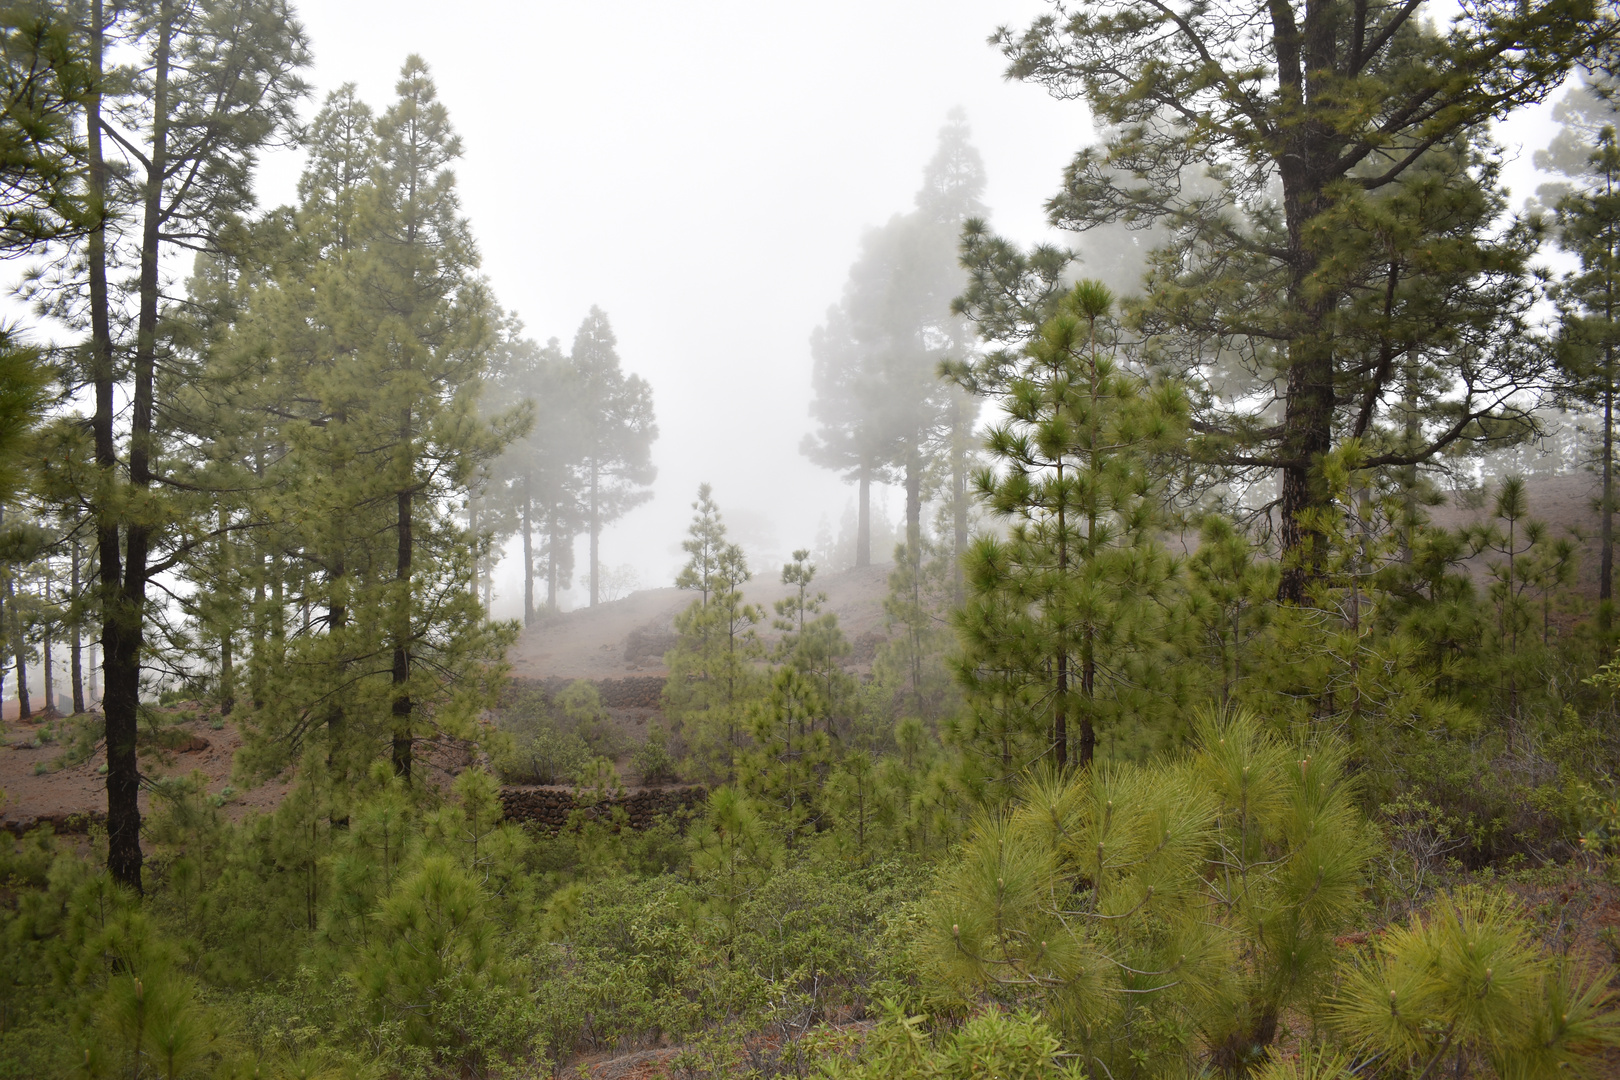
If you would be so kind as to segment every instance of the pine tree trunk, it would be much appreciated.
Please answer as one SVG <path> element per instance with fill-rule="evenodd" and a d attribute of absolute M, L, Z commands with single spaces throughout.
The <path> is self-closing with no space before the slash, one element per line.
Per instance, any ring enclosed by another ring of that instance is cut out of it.
<path fill-rule="evenodd" d="M 600 518 L 598 476 L 597 464 L 593 459 L 590 471 L 590 540 L 589 563 L 590 582 L 589 593 L 589 607 L 597 606 L 599 593 L 599 552 Z"/>
<path fill-rule="evenodd" d="M 549 523 L 550 528 L 548 540 L 547 574 L 547 607 L 549 612 L 555 612 L 558 607 L 560 531 L 558 520 L 553 516 Z"/>
<path fill-rule="evenodd" d="M 1400 557 L 1403 563 L 1411 564 L 1417 507 L 1418 467 L 1414 464 L 1401 469 L 1404 520 L 1401 525 Z M 1403 395 L 1403 416 L 1404 438 L 1403 451 L 1409 454 L 1415 452 L 1420 432 L 1420 425 L 1417 409 L 1417 384 L 1416 361 L 1410 361 L 1405 372 Z"/>
<path fill-rule="evenodd" d="M 52 626 L 49 616 L 49 606 L 52 601 L 48 579 L 43 593 L 46 607 L 46 617 L 42 624 L 42 647 L 44 706 L 42 713 L 46 716 L 52 716 L 57 713 L 55 692 L 53 642 Z"/>
<path fill-rule="evenodd" d="M 1060 626 L 1053 636 L 1057 642 L 1056 673 L 1052 741 L 1058 771 L 1066 770 L 1068 763 L 1068 739 L 1067 708 L 1069 648 L 1068 626 Z M 1060 453 L 1056 462 L 1058 497 L 1057 514 L 1058 561 L 1059 588 L 1065 588 L 1068 568 L 1067 533 L 1063 458 Z"/>
<path fill-rule="evenodd" d="M 858 518 L 856 545 L 856 567 L 865 567 L 871 565 L 871 530 L 870 497 L 871 479 L 869 466 L 863 465 L 859 473 Z"/>
<path fill-rule="evenodd" d="M 402 593 L 395 603 L 402 607 L 394 613 L 395 633 L 392 673 L 392 682 L 394 687 L 392 757 L 395 773 L 409 783 L 412 771 L 413 741 L 411 727 L 412 702 L 408 687 L 409 674 L 410 590 L 412 555 L 412 493 L 407 487 L 397 494 L 397 536 L 396 581 Z M 404 434 L 407 444 L 410 440 L 410 418 L 407 413 Z"/>
<path fill-rule="evenodd" d="M 327 623 L 329 638 L 340 638 L 347 623 L 347 608 L 343 600 L 346 572 L 346 561 L 340 546 L 329 575 L 329 589 Z M 334 749 L 338 746 L 345 717 L 341 698 L 334 696 L 327 718 L 328 740 L 328 765 L 332 765 Z"/>
<path fill-rule="evenodd" d="M 954 394 L 952 446 L 953 570 L 953 591 L 955 604 L 960 607 L 965 601 L 965 573 L 963 564 L 968 538 L 967 469 L 967 423 L 963 395 L 959 392 Z"/>
<path fill-rule="evenodd" d="M 219 705 L 221 717 L 230 715 L 234 706 L 234 623 L 236 612 L 232 607 L 227 607 L 223 614 L 220 632 Z M 224 585 L 228 591 L 233 583 L 233 549 L 227 532 L 228 514 L 222 506 L 218 512 L 220 566 Z"/>
<path fill-rule="evenodd" d="M 1324 536 L 1308 521 L 1312 511 L 1326 505 L 1328 496 L 1319 468 L 1332 447 L 1335 394 L 1335 343 L 1329 326 L 1339 297 L 1314 291 L 1309 284 L 1318 262 L 1306 236 L 1307 224 L 1328 205 L 1322 190 L 1332 180 L 1331 165 L 1339 155 L 1331 133 L 1320 123 L 1293 126 L 1279 164 L 1283 215 L 1287 232 L 1288 304 L 1297 314 L 1298 335 L 1287 344 L 1287 373 L 1279 455 L 1281 463 L 1280 524 L 1282 569 L 1277 594 L 1278 601 L 1298 605 L 1308 600 L 1308 588 L 1322 573 Z M 1330 76 L 1334 19 L 1312 16 L 1300 32 L 1291 26 L 1276 25 L 1280 82 L 1276 92 L 1286 100 L 1301 105 L 1327 88 L 1313 84 Z"/>
<path fill-rule="evenodd" d="M 70 650 L 70 674 L 73 711 L 75 715 L 86 712 L 86 700 L 84 690 L 82 656 L 82 639 L 79 615 L 81 600 L 81 546 L 75 539 L 71 548 L 71 601 L 74 614 L 71 623 Z"/>
<path fill-rule="evenodd" d="M 479 595 L 483 577 L 483 566 L 484 560 L 479 549 L 477 530 L 477 499 L 469 487 L 467 501 L 467 528 L 468 540 L 473 554 L 472 573 L 472 593 L 475 598 Z"/>
<path fill-rule="evenodd" d="M 524 568 L 524 626 L 531 626 L 535 619 L 533 596 L 533 559 L 531 517 L 532 510 L 531 477 L 526 472 L 523 481 L 522 524 L 522 549 Z"/>
<path fill-rule="evenodd" d="M 108 747 L 108 868 L 114 879 L 138 893 L 141 889 L 140 813 L 137 800 L 139 777 L 135 745 L 150 526 L 133 521 L 124 526 L 123 579 L 105 598 L 104 656 L 106 687 L 104 702 Z M 139 302 L 129 429 L 129 483 L 138 492 L 149 487 L 153 429 L 163 180 L 167 176 L 168 89 L 173 16 L 172 0 L 160 0 L 152 91 L 152 148 L 146 172 L 139 277 Z M 116 558 L 104 561 L 103 580 L 119 569 Z"/>
<path fill-rule="evenodd" d="M 1085 633 L 1081 662 L 1081 693 L 1087 705 L 1086 711 L 1081 716 L 1077 766 L 1083 770 L 1091 766 L 1095 756 L 1096 736 L 1091 713 L 1095 692 L 1096 666 L 1094 650 L 1093 631 L 1088 627 Z"/>
<path fill-rule="evenodd" d="M 6 677 L 4 659 L 5 645 L 9 638 L 6 632 L 7 620 L 10 611 L 8 589 L 9 577 L 4 571 L 0 569 L 0 703 L 3 703 L 5 681 Z"/>
<path fill-rule="evenodd" d="M 1606 632 L 1611 629 L 1613 614 L 1613 601 L 1612 596 L 1614 565 L 1613 516 L 1615 511 L 1613 466 L 1614 458 L 1614 403 L 1613 346 L 1605 345 L 1605 360 L 1602 511 L 1600 525 L 1601 560 L 1599 588 L 1599 615 L 1600 629 Z"/>
<path fill-rule="evenodd" d="M 913 445 L 907 451 L 905 480 L 906 498 L 906 545 L 913 561 L 920 569 L 920 548 L 921 530 L 920 525 L 923 464 L 919 447 Z"/>
<path fill-rule="evenodd" d="M 18 613 L 14 587 L 9 575 L 5 583 L 5 594 L 6 606 L 10 613 L 11 629 L 11 641 L 13 648 L 13 657 L 17 679 L 17 698 L 19 705 L 19 720 L 31 719 L 32 713 L 27 679 L 26 660 L 26 647 L 21 620 Z"/>
<path fill-rule="evenodd" d="M 103 671 L 99 679 L 92 672 L 92 697 L 100 704 L 106 723 L 108 782 L 108 863 L 115 879 L 139 893 L 141 889 L 139 836 L 138 783 L 133 706 L 119 701 L 117 709 L 109 700 L 108 656 L 114 651 L 127 651 L 119 601 L 122 584 L 120 538 L 117 520 L 109 506 L 96 506 L 97 566 L 103 623 L 100 652 Z M 102 151 L 101 104 L 104 13 L 102 0 L 92 0 L 89 55 L 93 66 L 92 91 L 87 100 L 87 187 L 94 221 L 86 247 L 92 338 L 91 360 L 96 408 L 92 423 L 96 463 L 106 487 L 116 483 L 114 370 L 105 244 L 107 173 Z"/>
<path fill-rule="evenodd" d="M 1331 449 L 1334 397 L 1333 374 L 1333 350 L 1331 341 L 1309 338 L 1291 343 L 1284 419 L 1282 483 L 1280 508 L 1283 567 L 1277 594 L 1278 601 L 1298 605 L 1306 601 L 1308 583 L 1320 575 L 1322 538 L 1318 529 L 1307 523 L 1309 512 L 1323 503 L 1325 495 L 1319 473 L 1320 463 Z M 1325 302 L 1317 302 L 1307 314 L 1323 318 Z"/>

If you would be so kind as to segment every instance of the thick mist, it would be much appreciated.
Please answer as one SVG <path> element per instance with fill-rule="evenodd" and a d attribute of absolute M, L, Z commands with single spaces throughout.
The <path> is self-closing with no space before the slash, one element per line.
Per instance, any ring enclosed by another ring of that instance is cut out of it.
<path fill-rule="evenodd" d="M 986 202 L 997 230 L 1028 243 L 1045 235 L 1040 206 L 1089 128 L 1084 109 L 1001 79 L 1002 57 L 984 41 L 997 24 L 1027 22 L 1041 3 L 825 5 L 814 10 L 725 3 L 690 5 L 465 5 L 449 20 L 440 7 L 426 4 L 328 3 L 301 7 L 315 53 L 311 113 L 327 90 L 352 79 L 366 100 L 386 100 L 403 56 L 415 50 L 429 63 L 466 151 L 457 168 L 458 185 L 494 292 L 538 343 L 557 336 L 565 348 L 593 304 L 611 318 L 623 369 L 650 382 L 660 435 L 651 452 L 659 471 L 652 499 L 605 530 L 602 565 L 646 587 L 668 585 L 682 560 L 678 547 L 700 482 L 711 482 L 733 538 L 746 546 L 756 573 L 774 576 L 793 548 L 814 546 L 823 517 L 834 539 L 855 490 L 799 453 L 810 428 L 810 335 L 839 295 L 866 230 L 910 209 L 948 112 L 961 106 L 987 172 Z M 266 206 L 290 200 L 300 161 L 289 153 L 267 158 L 260 187 Z M 509 557 L 497 575 L 496 615 L 512 618 L 522 610 L 518 569 Z M 873 511 L 900 517 L 905 493 L 879 489 Z M 579 539 L 575 585 L 564 606 L 584 603 L 585 538 Z"/>
<path fill-rule="evenodd" d="M 1146 237 L 1121 229 L 1086 237 L 1060 237 L 1046 226 L 1042 210 L 1070 156 L 1091 137 L 1087 110 L 1002 78 L 1003 58 L 984 40 L 998 24 L 1022 25 L 1049 6 L 1034 0 L 826 5 L 814 11 L 737 3 L 596 5 L 470 3 L 449 20 L 436 4 L 367 2 L 315 3 L 300 8 L 315 52 L 308 112 L 339 82 L 356 81 L 362 97 L 385 101 L 403 56 L 414 51 L 427 59 L 465 148 L 457 180 L 491 286 L 535 341 L 568 341 L 594 304 L 612 320 L 623 369 L 650 382 L 660 435 L 651 452 L 658 471 L 651 498 L 603 531 L 600 556 L 607 592 L 668 585 L 682 561 L 679 545 L 699 483 L 711 482 L 733 539 L 745 546 L 756 574 L 773 576 L 794 548 L 835 546 L 856 489 L 799 452 L 810 429 L 811 335 L 839 296 L 866 231 L 909 209 L 948 113 L 960 106 L 986 170 L 985 204 L 995 231 L 1021 242 L 1057 241 L 1082 251 L 1084 271 L 1112 277 L 1140 271 Z M 1548 106 L 1504 124 L 1498 136 L 1509 148 L 1528 147 L 1508 169 L 1516 200 L 1531 194 L 1539 180 L 1528 159 L 1544 140 Z M 902 488 L 876 485 L 873 496 L 874 558 L 883 562 L 906 503 Z M 264 206 L 291 200 L 302 155 L 268 155 L 259 185 Z M 494 615 L 520 615 L 522 585 L 513 543 L 495 574 Z M 586 537 L 581 536 L 564 608 L 585 604 Z"/>

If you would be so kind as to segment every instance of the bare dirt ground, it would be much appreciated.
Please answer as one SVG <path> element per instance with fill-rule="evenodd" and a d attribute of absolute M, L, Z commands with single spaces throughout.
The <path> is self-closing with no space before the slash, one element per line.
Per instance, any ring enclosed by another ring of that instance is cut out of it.
<path fill-rule="evenodd" d="M 1600 565 L 1599 524 L 1598 506 L 1601 494 L 1601 483 L 1596 476 L 1582 471 L 1557 476 L 1532 478 L 1526 484 L 1530 518 L 1545 522 L 1551 539 L 1570 537 L 1578 539 L 1579 553 L 1574 585 L 1582 595 L 1591 598 L 1597 597 Z M 1446 505 L 1429 509 L 1432 524 L 1452 529 L 1493 522 L 1495 487 L 1486 489 L 1475 505 L 1453 495 Z M 1478 582 L 1487 580 L 1487 566 L 1502 556 L 1482 552 L 1467 564 Z"/>
<path fill-rule="evenodd" d="M 636 675 L 667 676 L 662 654 L 673 645 L 673 618 L 693 602 L 696 594 L 672 588 L 641 590 L 621 600 L 563 613 L 526 630 L 508 655 L 514 678 L 541 680 L 550 678 L 599 679 Z M 882 605 L 892 564 L 882 564 L 817 577 L 812 592 L 826 592 L 828 599 L 822 610 L 836 613 L 846 637 L 856 646 L 856 667 L 869 666 L 871 635 L 886 636 Z M 765 616 L 759 631 L 764 639 L 773 640 L 778 634 L 770 628 L 773 603 L 790 592 L 772 576 L 760 575 L 743 587 L 745 601 L 760 606 Z"/>
<path fill-rule="evenodd" d="M 54 769 L 53 764 L 67 753 L 73 739 L 66 718 L 42 723 L 37 716 L 30 723 L 9 719 L 4 722 L 4 745 L 0 747 L 0 788 L 8 796 L 0 810 L 0 826 L 17 832 L 35 821 L 51 821 L 62 831 L 81 831 L 84 823 L 68 820 L 77 814 L 101 820 L 106 807 L 105 779 L 101 772 L 106 760 L 105 742 L 98 742 L 93 753 L 80 763 Z M 174 727 L 193 736 L 189 745 L 175 750 L 144 749 L 139 758 L 143 774 L 152 778 L 187 775 L 200 770 L 208 779 L 208 791 L 216 795 L 232 782 L 233 759 L 242 739 L 234 723 L 212 730 L 207 713 L 195 705 L 180 715 L 190 715 Z M 238 790 L 224 808 L 232 820 L 239 820 L 250 810 L 272 810 L 286 793 L 286 783 L 269 783 L 250 790 L 238 782 Z M 153 794 L 144 785 L 139 796 L 143 816 L 147 811 Z M 55 742 L 40 742 L 40 736 L 51 729 L 58 734 Z"/>
<path fill-rule="evenodd" d="M 107 797 L 103 769 L 106 759 L 105 742 L 99 740 L 89 758 L 74 765 L 58 764 L 73 742 L 68 718 L 40 722 L 38 717 L 29 722 L 6 720 L 0 726 L 3 737 L 0 747 L 0 829 L 20 834 L 39 822 L 51 822 L 58 833 L 83 832 L 90 823 L 104 820 Z M 169 713 L 177 721 L 168 728 L 172 750 L 145 746 L 138 752 L 142 774 L 151 779 L 203 773 L 209 795 L 234 789 L 221 808 L 232 821 L 239 821 L 250 812 L 272 812 L 285 795 L 293 780 L 291 776 L 252 786 L 234 774 L 234 756 L 243 743 L 240 729 L 228 720 L 216 730 L 217 716 L 196 702 L 175 705 Z M 471 761 L 467 747 L 447 742 L 425 744 L 420 754 L 429 783 L 444 786 Z M 148 813 L 153 794 L 144 784 L 138 797 L 143 817 Z M 48 732 L 56 733 L 56 740 L 46 743 L 41 737 Z"/>

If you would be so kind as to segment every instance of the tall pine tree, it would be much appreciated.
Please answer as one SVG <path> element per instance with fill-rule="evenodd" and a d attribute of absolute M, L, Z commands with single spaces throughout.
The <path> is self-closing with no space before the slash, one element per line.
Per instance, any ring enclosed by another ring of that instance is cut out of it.
<path fill-rule="evenodd" d="M 646 488 L 657 475 L 651 460 L 651 444 L 657 437 L 650 386 L 638 376 L 623 374 L 616 348 L 617 340 L 605 314 L 593 306 L 576 333 L 569 358 L 576 399 L 582 493 L 589 541 L 589 604 L 595 607 L 600 597 L 600 538 L 604 526 L 652 497 Z"/>
<path fill-rule="evenodd" d="M 1380 6 L 1321 0 L 1216 7 L 1112 0 L 1038 17 L 1024 32 L 998 31 L 1010 76 L 1089 103 L 1101 140 L 1077 154 L 1047 212 L 1054 227 L 1079 232 L 1120 223 L 1165 230 L 1138 318 L 1157 343 L 1161 361 L 1209 391 L 1199 397 L 1194 454 L 1231 478 L 1269 473 L 1279 481 L 1278 526 L 1286 558 L 1278 598 L 1299 604 L 1327 554 L 1310 512 L 1331 502 L 1319 465 L 1334 446 L 1416 410 L 1411 439 L 1376 448 L 1360 467 L 1380 470 L 1416 467 L 1457 442 L 1529 427 L 1520 392 L 1540 379 L 1539 357 L 1519 347 L 1532 297 L 1527 274 L 1538 237 L 1525 222 L 1502 228 L 1503 193 L 1485 126 L 1556 89 L 1571 68 L 1613 40 L 1615 22 L 1591 0 L 1550 0 L 1513 7 L 1467 7 L 1437 30 L 1424 0 Z M 1054 277 L 1049 255 L 1025 256 L 985 239 L 980 228 L 973 253 L 978 262 L 967 305 L 993 335 L 1019 320 L 1026 335 L 1044 319 Z"/>

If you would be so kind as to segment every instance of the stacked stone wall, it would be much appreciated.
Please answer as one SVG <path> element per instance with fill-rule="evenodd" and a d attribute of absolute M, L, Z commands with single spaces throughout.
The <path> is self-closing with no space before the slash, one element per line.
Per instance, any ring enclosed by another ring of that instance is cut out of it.
<path fill-rule="evenodd" d="M 696 809 L 707 799 L 708 791 L 702 785 L 643 789 L 603 800 L 587 809 L 588 816 L 610 819 L 615 808 L 622 807 L 626 812 L 630 827 L 637 829 L 648 829 L 661 818 Z M 566 825 L 572 812 L 581 806 L 577 793 L 569 788 L 530 786 L 506 786 L 499 791 L 506 819 L 530 824 L 546 831 L 557 831 Z"/>

